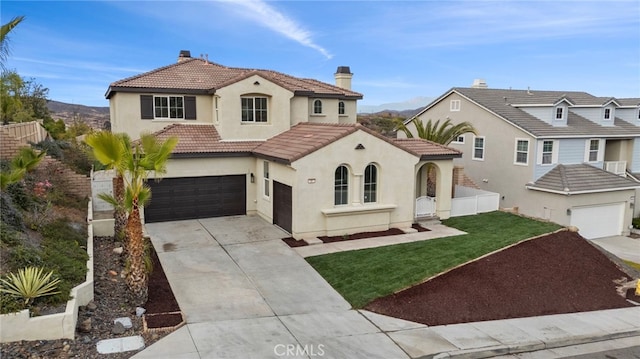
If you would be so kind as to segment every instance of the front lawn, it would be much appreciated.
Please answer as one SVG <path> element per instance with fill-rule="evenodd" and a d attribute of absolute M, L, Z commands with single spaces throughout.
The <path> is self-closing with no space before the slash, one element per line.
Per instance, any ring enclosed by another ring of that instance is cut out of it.
<path fill-rule="evenodd" d="M 306 258 L 309 263 L 355 308 L 361 308 L 374 299 L 385 296 L 418 283 L 427 278 L 463 263 L 527 238 L 554 231 L 562 227 L 552 223 L 536 221 L 515 215 L 502 212 L 493 212 L 483 214 L 453 218 L 443 221 L 445 225 L 459 229 L 469 234 L 397 245 L 323 255 Z"/>

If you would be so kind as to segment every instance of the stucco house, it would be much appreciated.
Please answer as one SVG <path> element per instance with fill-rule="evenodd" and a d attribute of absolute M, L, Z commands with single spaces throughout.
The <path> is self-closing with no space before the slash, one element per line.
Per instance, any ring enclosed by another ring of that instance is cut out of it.
<path fill-rule="evenodd" d="M 500 193 L 500 207 L 517 209 L 520 213 L 566 225 L 576 225 L 585 238 L 595 238 L 628 233 L 633 217 L 640 215 L 640 189 L 640 98 L 621 99 L 596 97 L 584 92 L 566 91 L 512 90 L 487 88 L 484 82 L 478 80 L 472 88 L 452 88 L 432 102 L 416 116 L 423 120 L 451 119 L 453 123 L 468 121 L 476 127 L 479 135 L 465 134 L 449 145 L 465 154 L 455 161 L 457 165 L 462 165 L 466 174 L 483 189 Z"/>
<path fill-rule="evenodd" d="M 152 200 L 143 212 L 147 222 L 251 214 L 256 214 L 286 230 L 298 239 L 326 235 L 339 235 L 396 228 L 409 228 L 415 219 L 415 201 L 425 190 L 427 163 L 437 167 L 438 195 L 436 214 L 441 218 L 448 218 L 451 205 L 453 159 L 462 156 L 458 150 L 421 140 L 393 139 L 386 138 L 356 123 L 356 103 L 363 95 L 351 90 L 352 75 L 348 67 L 339 67 L 335 75 L 336 85 L 291 76 L 275 71 L 226 67 L 201 58 L 191 58 L 189 51 L 182 51 L 177 63 L 112 83 L 106 94 L 110 102 L 112 132 L 125 132 L 135 140 L 143 131 L 153 132 L 159 139 L 177 135 L 179 141 L 168 164 L 168 171 L 160 182 L 150 181 Z"/>

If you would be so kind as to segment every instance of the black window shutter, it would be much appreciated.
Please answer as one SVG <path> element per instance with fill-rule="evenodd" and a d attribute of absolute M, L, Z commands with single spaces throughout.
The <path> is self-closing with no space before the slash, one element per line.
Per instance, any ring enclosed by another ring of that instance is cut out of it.
<path fill-rule="evenodd" d="M 153 104 L 153 96 L 151 95 L 140 95 L 141 115 L 141 119 L 146 120 L 150 119 L 154 119 Z"/>
<path fill-rule="evenodd" d="M 196 118 L 196 97 L 194 96 L 184 96 L 184 104 L 185 108 L 184 117 L 187 120 L 195 120 Z"/>

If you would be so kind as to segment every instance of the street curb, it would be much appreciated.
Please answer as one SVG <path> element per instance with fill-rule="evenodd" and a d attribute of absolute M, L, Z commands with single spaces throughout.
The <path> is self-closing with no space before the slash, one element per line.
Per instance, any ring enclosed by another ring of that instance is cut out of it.
<path fill-rule="evenodd" d="M 488 358 L 500 355 L 514 354 L 570 346 L 630 337 L 640 336 L 640 328 L 635 328 L 623 331 L 604 335 L 594 335 L 574 336 L 562 339 L 547 341 L 543 341 L 541 346 L 540 342 L 532 343 L 521 343 L 514 345 L 501 345 L 470 349 L 459 350 L 444 352 L 438 354 L 419 357 L 418 359 L 436 359 L 457 358 L 461 359 L 472 358 Z"/>

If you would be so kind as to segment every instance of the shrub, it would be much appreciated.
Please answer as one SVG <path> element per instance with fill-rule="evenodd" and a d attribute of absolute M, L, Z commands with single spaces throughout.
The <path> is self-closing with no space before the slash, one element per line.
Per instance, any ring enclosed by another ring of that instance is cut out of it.
<path fill-rule="evenodd" d="M 35 248 L 22 244 L 16 246 L 11 249 L 9 258 L 8 262 L 12 270 L 16 270 L 20 268 L 28 267 L 33 266 L 39 266 L 43 265 L 42 255 L 41 251 Z"/>
<path fill-rule="evenodd" d="M 6 293 L 10 295 L 24 299 L 24 305 L 28 305 L 34 299 L 40 297 L 58 294 L 57 286 L 61 281 L 57 278 L 53 277 L 53 271 L 45 273 L 43 267 L 27 267 L 19 270 L 17 274 L 9 273 L 6 279 L 0 279 L 0 292 Z"/>
<path fill-rule="evenodd" d="M 636 218 L 634 218 L 632 222 L 633 227 L 636 229 L 640 229 L 640 217 Z"/>
<path fill-rule="evenodd" d="M 0 222 L 0 242 L 5 245 L 12 247 L 17 245 L 21 243 L 22 237 L 20 232 L 16 231 L 12 228 L 4 223 L 5 222 Z"/>
<path fill-rule="evenodd" d="M 23 232 L 25 229 L 24 221 L 22 213 L 14 204 L 9 194 L 4 192 L 0 192 L 0 220 L 8 227 L 14 230 Z"/>
<path fill-rule="evenodd" d="M 0 292 L 0 314 L 5 314 L 18 312 L 25 309 L 23 302 L 17 299 L 17 298 L 6 293 Z"/>

